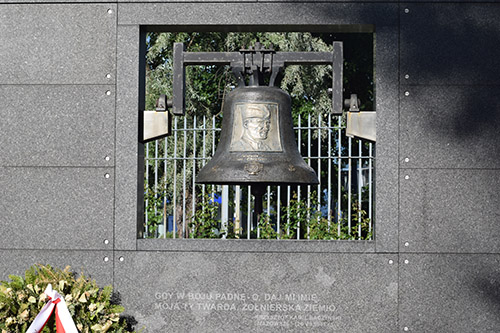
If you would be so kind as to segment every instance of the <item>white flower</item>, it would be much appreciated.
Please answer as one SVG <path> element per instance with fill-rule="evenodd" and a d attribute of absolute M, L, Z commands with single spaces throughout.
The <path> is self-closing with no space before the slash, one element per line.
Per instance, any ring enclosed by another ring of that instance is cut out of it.
<path fill-rule="evenodd" d="M 94 303 L 93 303 L 89 305 L 88 308 L 90 311 L 95 311 L 97 307 L 98 306 Z"/>
<path fill-rule="evenodd" d="M 5 324 L 7 325 L 5 326 L 9 326 L 16 323 L 16 318 L 14 317 L 8 317 L 6 320 Z"/>
<path fill-rule="evenodd" d="M 74 297 L 70 294 L 69 294 L 65 296 L 65 300 L 66 302 L 70 302 L 73 298 Z"/>

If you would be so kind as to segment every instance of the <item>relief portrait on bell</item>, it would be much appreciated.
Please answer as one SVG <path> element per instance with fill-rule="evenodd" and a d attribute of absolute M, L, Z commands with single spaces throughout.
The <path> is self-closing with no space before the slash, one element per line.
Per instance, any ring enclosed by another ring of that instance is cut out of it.
<path fill-rule="evenodd" d="M 280 139 L 279 126 L 279 120 L 278 103 L 254 103 L 236 103 L 233 110 L 234 114 L 233 129 L 230 148 L 230 151 L 245 152 L 267 151 L 271 152 L 282 151 L 282 147 Z"/>

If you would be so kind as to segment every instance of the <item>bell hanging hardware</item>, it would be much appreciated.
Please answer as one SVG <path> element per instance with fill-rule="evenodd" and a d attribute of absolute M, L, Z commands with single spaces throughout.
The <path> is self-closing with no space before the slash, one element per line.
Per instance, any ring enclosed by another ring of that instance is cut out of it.
<path fill-rule="evenodd" d="M 346 131 L 346 135 L 350 137 L 356 137 L 373 141 L 376 141 L 376 111 L 360 111 L 359 107 L 360 101 L 355 94 L 351 94 L 351 98 L 344 101 L 346 109 L 348 106 L 349 110 L 347 112 Z"/>
<path fill-rule="evenodd" d="M 184 115 L 185 105 L 185 67 L 189 65 L 229 65 L 238 82 L 238 87 L 244 86 L 245 75 L 250 75 L 249 86 L 261 85 L 264 73 L 270 75 L 269 86 L 274 86 L 278 85 L 282 77 L 284 67 L 288 65 L 318 65 L 329 64 L 333 65 L 332 99 L 333 114 L 342 115 L 342 86 L 343 52 L 342 42 L 333 42 L 333 52 L 275 52 L 272 48 L 264 49 L 258 41 L 253 48 L 242 49 L 238 52 L 185 52 L 183 43 L 174 43 L 173 56 L 174 67 L 173 72 L 173 115 Z"/>
<path fill-rule="evenodd" d="M 141 121 L 139 122 L 143 124 L 141 135 L 140 133 L 141 142 L 144 143 L 162 138 L 166 136 L 171 135 L 172 131 L 172 118 L 167 108 L 172 108 L 172 100 L 167 100 L 166 95 L 162 94 L 156 102 L 156 107 L 155 111 L 151 111 L 147 110 L 139 113 L 142 117 Z"/>

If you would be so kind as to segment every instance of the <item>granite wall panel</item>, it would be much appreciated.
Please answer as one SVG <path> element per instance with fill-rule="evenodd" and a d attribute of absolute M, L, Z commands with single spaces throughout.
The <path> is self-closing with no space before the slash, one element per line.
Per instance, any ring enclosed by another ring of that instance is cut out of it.
<path fill-rule="evenodd" d="M 139 26 L 118 26 L 117 50 L 118 54 L 117 61 L 117 96 L 116 119 L 116 193 L 120 193 L 115 199 L 115 248 L 123 250 L 131 250 L 136 249 L 136 244 L 139 215 L 138 211 L 143 206 L 142 197 L 139 193 L 144 192 L 140 186 L 138 180 L 144 178 L 144 172 L 139 163 L 144 147 L 138 143 L 139 133 L 139 67 L 146 64 L 139 61 L 141 35 Z M 145 43 L 145 39 L 141 41 Z"/>
<path fill-rule="evenodd" d="M 408 254 L 400 256 L 400 295 L 399 302 L 400 318 L 400 331 L 421 332 L 498 332 L 500 325 L 500 318 L 498 314 L 500 310 L 500 256 L 480 254 L 476 255 L 438 254 Z"/>
<path fill-rule="evenodd" d="M 398 61 L 396 50 L 398 46 L 398 27 L 377 25 L 375 36 L 375 85 L 376 89 L 375 96 L 375 110 L 377 114 L 377 141 L 374 145 L 376 151 L 375 156 L 375 171 L 374 175 L 375 183 L 375 228 L 374 237 L 376 241 L 376 252 L 396 252 L 398 248 L 398 191 L 399 181 L 398 176 L 399 151 L 398 147 L 399 137 L 398 120 L 399 116 L 398 103 L 398 87 L 397 82 L 398 74 L 396 70 Z"/>
<path fill-rule="evenodd" d="M 500 186 L 500 170 L 409 169 L 404 171 L 401 176 L 400 223 L 400 233 L 401 251 L 420 252 L 482 253 L 500 253 L 500 246 L 498 240 L 500 236 L 499 214 L 500 200 L 498 193 Z"/>
<path fill-rule="evenodd" d="M 5 249 L 111 249 L 113 245 L 113 213 L 114 187 L 113 180 L 114 174 L 112 168 L 71 168 L 5 167 L 0 169 L 0 187 L 2 191 L 2 198 L 0 202 L 0 248 Z"/>
<path fill-rule="evenodd" d="M 114 83 L 115 72 L 117 5 L 113 4 L 3 4 L 0 8 L 0 45 L 5 46 L 0 48 L 0 84 L 107 84 Z"/>
<path fill-rule="evenodd" d="M 136 328 L 144 328 L 146 332 L 325 332 L 393 332 L 397 330 L 397 316 L 398 264 L 397 255 L 365 254 L 322 254 L 234 253 L 117 251 L 115 259 L 115 289 L 122 294 L 123 303 L 129 313 L 139 322 Z"/>
<path fill-rule="evenodd" d="M 112 251 L 93 251 L 71 250 L 26 250 L 0 249 L 0 280 L 7 281 L 10 274 L 24 276 L 25 271 L 35 264 L 50 265 L 56 268 L 63 269 L 67 266 L 70 266 L 70 270 L 78 274 L 83 273 L 85 276 L 94 280 L 102 287 L 113 283 L 113 255 Z"/>
<path fill-rule="evenodd" d="M 114 86 L 88 85 L 0 85 L 0 103 L 2 107 L 2 122 L 0 122 L 0 135 L 2 142 L 0 146 L 0 165 L 7 166 L 112 166 L 114 162 L 114 152 L 115 92 Z"/>
<path fill-rule="evenodd" d="M 500 125 L 500 101 L 498 97 L 496 86 L 404 86 L 401 94 L 400 141 L 400 162 L 402 168 L 500 168 L 500 162 L 498 158 L 500 151 L 498 132 Z"/>
<path fill-rule="evenodd" d="M 499 4 L 487 3 L 483 4 L 463 3 L 410 3 L 401 5 L 401 81 L 410 84 L 500 84 L 500 49 L 492 46 L 500 44 L 500 23 L 498 19 L 500 12 Z"/>
<path fill-rule="evenodd" d="M 335 25 L 351 25 L 351 31 L 356 31 L 373 29 L 373 25 L 398 26 L 398 4 L 354 3 L 320 3 L 312 5 L 308 3 L 284 3 L 275 2 L 273 3 L 124 3 L 119 3 L 119 24 L 128 25 L 145 25 L 152 28 L 159 26 L 176 29 L 187 27 L 204 26 L 207 30 L 216 29 L 220 30 L 225 25 L 236 25 L 242 30 L 260 29 L 264 26 L 279 26 L 283 29 L 293 30 L 300 26 L 305 26 L 309 29 L 321 29 L 321 25 L 331 25 L 333 29 Z"/>

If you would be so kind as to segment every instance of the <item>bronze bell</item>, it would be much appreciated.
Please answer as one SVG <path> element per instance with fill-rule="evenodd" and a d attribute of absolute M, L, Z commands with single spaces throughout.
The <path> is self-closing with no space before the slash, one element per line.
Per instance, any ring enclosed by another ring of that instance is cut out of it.
<path fill-rule="evenodd" d="M 260 188 L 266 185 L 301 185 L 318 184 L 318 179 L 314 170 L 305 163 L 297 148 L 291 113 L 291 98 L 287 93 L 276 86 L 240 86 L 228 94 L 224 102 L 222 128 L 221 137 L 214 156 L 197 175 L 195 182 L 205 184 L 250 185 Z"/>

